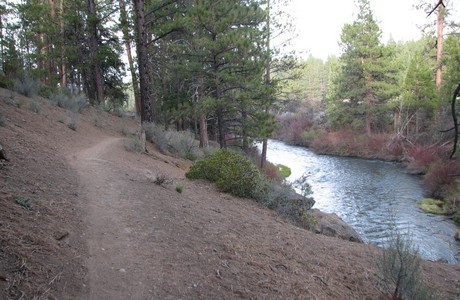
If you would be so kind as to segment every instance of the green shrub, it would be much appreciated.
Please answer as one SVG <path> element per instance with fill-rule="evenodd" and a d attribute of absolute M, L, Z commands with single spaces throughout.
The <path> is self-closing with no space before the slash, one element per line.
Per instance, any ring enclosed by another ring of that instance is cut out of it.
<path fill-rule="evenodd" d="M 454 221 L 458 224 L 460 224 L 460 209 L 454 216 Z"/>
<path fill-rule="evenodd" d="M 178 193 L 182 193 L 184 189 L 184 186 L 180 184 L 177 184 L 176 186 L 176 190 Z"/>
<path fill-rule="evenodd" d="M 23 208 L 27 210 L 32 210 L 32 205 L 30 201 L 30 200 L 20 196 L 15 196 L 14 199 L 15 203 L 19 205 Z"/>
<path fill-rule="evenodd" d="M 222 149 L 203 160 L 198 162 L 191 167 L 190 171 L 186 173 L 186 177 L 190 179 L 205 179 L 215 183 L 220 190 L 227 192 L 240 197 L 254 198 L 254 190 L 256 190 L 261 180 L 261 173 L 251 162 L 238 153 L 223 149 Z"/>
<path fill-rule="evenodd" d="M 7 77 L 2 73 L 0 73 L 0 88 L 10 89 L 14 86 L 14 82 Z"/>

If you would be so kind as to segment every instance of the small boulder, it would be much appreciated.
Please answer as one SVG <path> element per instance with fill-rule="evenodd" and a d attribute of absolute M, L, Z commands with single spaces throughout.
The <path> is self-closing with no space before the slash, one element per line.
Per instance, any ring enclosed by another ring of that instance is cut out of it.
<path fill-rule="evenodd" d="M 4 160 L 8 161 L 8 159 L 6 155 L 6 153 L 1 144 L 0 145 L 0 160 Z"/>
<path fill-rule="evenodd" d="M 457 230 L 455 234 L 455 236 L 454 236 L 457 241 L 460 241 L 460 230 Z"/>
<path fill-rule="evenodd" d="M 310 209 L 311 213 L 316 217 L 317 222 L 315 226 L 315 233 L 322 234 L 327 236 L 336 237 L 354 242 L 362 243 L 363 241 L 359 235 L 353 228 L 334 213 L 328 213 L 322 212 L 317 209 Z"/>

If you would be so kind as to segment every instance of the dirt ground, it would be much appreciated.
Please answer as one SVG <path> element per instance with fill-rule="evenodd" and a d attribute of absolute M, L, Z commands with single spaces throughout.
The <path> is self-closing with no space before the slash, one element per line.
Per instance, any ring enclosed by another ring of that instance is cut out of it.
<path fill-rule="evenodd" d="M 219 192 L 209 182 L 185 180 L 184 175 L 191 162 L 160 154 L 150 144 L 148 155 L 125 151 L 123 133 L 136 131 L 139 126 L 137 120 L 119 117 L 90 108 L 82 114 L 74 114 L 53 105 L 43 98 L 29 99 L 0 88 L 0 143 L 6 151 L 9 161 L 0 162 L 0 299 L 388 299 L 379 286 L 376 278 L 375 259 L 380 250 L 376 247 L 318 235 L 292 226 L 270 211 L 249 200 L 236 198 Z M 438 290 L 440 299 L 460 299 L 460 266 L 429 262 L 423 262 L 424 277 L 429 286 Z M 156 176 L 166 176 L 167 182 L 161 185 L 154 184 Z M 178 184 L 185 186 L 182 194 L 175 191 Z M 69 129 L 70 121 L 76 124 L 76 130 Z"/>

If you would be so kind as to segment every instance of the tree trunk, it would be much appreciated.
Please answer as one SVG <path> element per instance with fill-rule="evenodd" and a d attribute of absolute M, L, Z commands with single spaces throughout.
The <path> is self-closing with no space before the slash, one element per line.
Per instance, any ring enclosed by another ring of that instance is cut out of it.
<path fill-rule="evenodd" d="M 442 80 L 442 67 L 443 45 L 443 37 L 444 21 L 445 9 L 443 5 L 439 5 L 438 11 L 437 22 L 437 61 L 436 82 L 436 87 L 438 92 L 440 91 Z"/>
<path fill-rule="evenodd" d="M 268 0 L 267 3 L 267 11 L 268 15 L 267 20 L 267 32 L 268 30 L 267 39 L 267 49 L 268 55 L 266 65 L 265 84 L 269 85 L 271 80 L 271 67 L 270 60 L 271 56 L 270 49 L 270 40 L 271 36 L 270 25 L 270 0 Z M 262 147 L 261 160 L 260 165 L 261 169 L 264 169 L 266 164 L 267 156 L 268 140 L 265 136 L 262 141 Z M 268 112 L 268 109 L 265 111 Z"/>
<path fill-rule="evenodd" d="M 131 40 L 129 36 L 129 27 L 126 8 L 124 0 L 119 0 L 120 14 L 120 18 L 124 42 L 126 50 L 128 61 L 130 71 L 131 75 L 134 94 L 136 114 L 141 115 L 140 93 L 139 89 L 139 85 L 135 69 L 131 48 Z"/>
<path fill-rule="evenodd" d="M 97 56 L 98 44 L 98 35 L 97 24 L 99 21 L 97 17 L 96 9 L 94 0 L 88 0 L 88 31 L 89 36 L 88 41 L 90 62 L 91 66 L 91 70 L 90 81 L 92 78 L 92 82 L 90 82 L 91 88 L 92 86 L 90 97 L 95 103 L 99 104 L 104 102 L 104 82 L 100 67 L 99 60 Z"/>
<path fill-rule="evenodd" d="M 365 114 L 365 128 L 367 136 L 371 136 L 372 132 L 372 95 L 366 95 L 364 100 L 365 100 L 366 109 Z"/>
<path fill-rule="evenodd" d="M 207 120 L 206 115 L 206 114 L 203 112 L 200 116 L 199 122 L 200 126 L 200 143 L 199 147 L 202 148 L 207 148 L 208 146 Z M 202 74 L 198 78 L 198 101 L 201 101 L 204 97 L 204 79 Z"/>
<path fill-rule="evenodd" d="M 60 4 L 59 8 L 60 14 L 60 33 L 61 45 L 60 54 L 59 79 L 61 88 L 65 88 L 67 84 L 66 73 L 66 67 L 65 60 L 66 62 L 65 43 L 65 34 L 64 13 L 64 8 L 63 4 L 64 0 L 60 0 Z"/>
<path fill-rule="evenodd" d="M 134 2 L 135 13 L 136 23 L 136 44 L 139 69 L 139 76 L 141 108 L 141 122 L 153 122 L 153 114 L 152 107 L 150 99 L 151 94 L 150 90 L 149 59 L 147 49 L 147 36 L 145 23 L 144 8 L 144 0 L 133 0 Z"/>

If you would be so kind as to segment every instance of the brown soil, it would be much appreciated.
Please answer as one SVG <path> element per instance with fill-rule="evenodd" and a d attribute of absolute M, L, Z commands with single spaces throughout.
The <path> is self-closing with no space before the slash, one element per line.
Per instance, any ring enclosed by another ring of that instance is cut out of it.
<path fill-rule="evenodd" d="M 220 192 L 206 182 L 185 180 L 184 173 L 191 163 L 157 153 L 151 145 L 148 154 L 136 154 L 125 150 L 123 132 L 135 132 L 139 125 L 135 120 L 121 118 L 92 109 L 76 116 L 41 99 L 32 100 L 0 88 L 0 112 L 5 118 L 0 130 L 0 143 L 5 149 L 9 161 L 0 163 L 0 299 L 286 299 L 385 299 L 376 279 L 375 258 L 380 250 L 373 246 L 317 235 L 289 224 L 270 211 L 249 200 L 236 198 Z M 460 267 L 439 263 L 423 262 L 423 271 L 427 283 L 438 290 L 441 299 L 460 299 Z M 152 183 L 158 175 L 165 175 L 168 180 L 163 186 Z M 77 119 L 76 131 L 69 129 L 66 123 L 71 119 Z M 183 194 L 175 191 L 177 183 L 185 187 Z"/>

